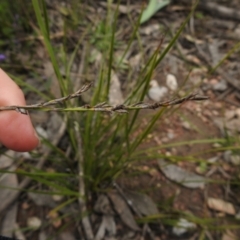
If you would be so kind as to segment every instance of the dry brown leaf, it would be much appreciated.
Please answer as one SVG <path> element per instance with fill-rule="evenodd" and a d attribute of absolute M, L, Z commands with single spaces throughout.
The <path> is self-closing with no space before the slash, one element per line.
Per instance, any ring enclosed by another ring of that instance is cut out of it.
<path fill-rule="evenodd" d="M 9 188 L 17 188 L 18 186 L 18 182 L 16 174 L 6 173 L 0 175 L 0 202 L 2 206 L 8 205 L 9 197 L 13 194 L 15 194 L 15 191 L 19 191 L 15 189 L 14 190 Z M 9 170 L 10 171 L 14 171 L 16 168 L 16 166 L 12 166 Z M 5 210 L 4 208 L 3 211 Z M 2 187 L 4 188 L 1 188 Z"/>
<path fill-rule="evenodd" d="M 170 164 L 163 160 L 164 159 L 159 159 L 158 162 L 160 168 L 167 178 L 180 184 L 186 187 L 191 188 L 204 188 L 206 180 L 208 180 L 206 178 L 191 172 L 189 172 L 184 169 L 180 168 L 180 167 L 173 164 Z"/>
<path fill-rule="evenodd" d="M 109 200 L 107 196 L 103 194 L 100 194 L 94 206 L 94 211 L 97 211 L 95 212 L 100 213 L 106 215 L 114 215 L 114 210 L 113 212 L 112 207 Z"/>
<path fill-rule="evenodd" d="M 111 200 L 112 204 L 113 204 L 114 208 L 125 225 L 129 227 L 131 229 L 135 231 L 139 231 L 140 230 L 129 208 L 129 207 L 125 201 L 118 193 L 114 192 L 109 192 L 108 195 Z"/>
<path fill-rule="evenodd" d="M 221 240 L 237 240 L 238 239 L 234 234 L 234 233 L 229 230 L 227 230 L 223 235 Z"/>
<path fill-rule="evenodd" d="M 146 216 L 156 215 L 160 213 L 159 212 L 156 206 L 156 205 L 150 197 L 145 194 L 141 194 L 136 192 L 129 191 L 125 191 L 126 198 L 129 200 L 131 200 L 132 204 L 138 211 L 141 215 Z"/>
<path fill-rule="evenodd" d="M 235 215 L 236 213 L 235 209 L 232 203 L 224 201 L 224 200 L 213 198 L 208 198 L 207 200 L 207 204 L 209 208 L 215 210 L 226 213 L 231 215 Z"/>
<path fill-rule="evenodd" d="M 13 237 L 13 234 L 15 230 L 15 225 L 17 218 L 17 203 L 10 207 L 10 208 L 7 212 L 3 219 L 0 233 L 6 237 Z"/>
<path fill-rule="evenodd" d="M 105 234 L 107 231 L 108 235 L 108 236 L 112 236 L 116 235 L 116 226 L 113 216 L 103 216 L 102 221 L 96 235 L 94 239 L 97 240 L 106 239 Z"/>
<path fill-rule="evenodd" d="M 13 159 L 15 155 L 16 152 L 12 151 L 13 150 L 9 150 L 5 152 L 3 156 L 3 153 L 0 157 L 0 169 L 4 169 L 12 165 L 13 161 Z"/>

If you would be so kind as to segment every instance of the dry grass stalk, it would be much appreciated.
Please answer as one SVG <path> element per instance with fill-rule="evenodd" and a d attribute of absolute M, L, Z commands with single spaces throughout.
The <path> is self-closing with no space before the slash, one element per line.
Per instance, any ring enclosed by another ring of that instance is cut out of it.
<path fill-rule="evenodd" d="M 185 97 L 175 99 L 163 102 L 147 103 L 141 102 L 130 105 L 126 105 L 122 104 L 114 106 L 107 104 L 106 102 L 100 103 L 94 106 L 87 105 L 79 107 L 67 108 L 55 108 L 50 106 L 61 104 L 66 101 L 75 98 L 79 97 L 82 93 L 86 92 L 92 86 L 92 82 L 88 84 L 84 85 L 76 92 L 65 97 L 60 98 L 51 100 L 43 103 L 39 103 L 31 105 L 21 106 L 16 105 L 12 106 L 6 106 L 0 107 L 0 111 L 5 111 L 14 110 L 23 114 L 28 114 L 28 110 L 38 110 L 49 111 L 68 112 L 72 111 L 76 112 L 95 111 L 99 112 L 120 113 L 127 113 L 132 110 L 151 109 L 156 109 L 162 107 L 166 107 L 183 103 L 187 101 L 200 101 L 209 99 L 207 96 L 202 96 L 195 93 L 189 95 Z"/>

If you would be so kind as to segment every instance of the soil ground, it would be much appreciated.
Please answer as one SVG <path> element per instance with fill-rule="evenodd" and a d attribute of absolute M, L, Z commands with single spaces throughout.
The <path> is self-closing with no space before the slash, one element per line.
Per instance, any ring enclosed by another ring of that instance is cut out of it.
<path fill-rule="evenodd" d="M 110 239 L 165 239 L 169 240 L 180 239 L 188 240 L 199 239 L 216 239 L 229 240 L 240 239 L 240 233 L 238 229 L 230 229 L 240 224 L 236 219 L 240 201 L 238 195 L 240 190 L 231 182 L 239 178 L 239 165 L 235 162 L 228 161 L 224 158 L 226 151 L 212 151 L 223 146 L 213 143 L 191 144 L 191 141 L 205 139 L 223 139 L 223 130 L 215 120 L 230 121 L 226 113 L 231 110 L 237 112 L 240 108 L 239 95 L 240 87 L 239 48 L 229 56 L 214 74 L 209 74 L 208 70 L 216 65 L 240 40 L 240 29 L 239 18 L 240 14 L 237 10 L 234 15 L 227 15 L 226 11 L 221 12 L 221 6 L 231 9 L 240 9 L 239 1 L 212 1 L 213 9 L 202 1 L 193 16 L 172 50 L 167 55 L 154 72 L 154 77 L 160 86 L 166 86 L 166 76 L 171 73 L 175 76 L 182 93 L 197 91 L 201 94 L 210 97 L 207 101 L 201 103 L 195 102 L 187 102 L 179 106 L 177 111 L 172 114 L 167 113 L 156 124 L 153 130 L 138 150 L 181 142 L 190 142 L 182 146 L 162 148 L 159 152 L 169 158 L 176 156 L 180 159 L 174 163 L 183 169 L 211 178 L 211 182 L 203 188 L 190 189 L 170 180 L 160 168 L 156 157 L 133 165 L 126 173 L 117 180 L 117 184 L 123 189 L 132 190 L 147 194 L 156 204 L 161 214 L 166 214 L 166 218 L 160 218 L 159 223 L 148 223 L 155 236 L 140 234 L 128 229 L 121 220 L 117 219 L 117 228 L 120 233 Z M 163 49 L 171 38 L 171 34 L 175 33 L 190 11 L 190 5 L 183 1 L 174 1 L 165 8 L 156 13 L 150 20 L 141 26 L 139 30 L 143 46 L 147 55 L 153 53 L 166 32 L 162 45 Z M 26 227 L 28 218 L 36 215 L 41 219 L 45 219 L 52 207 L 39 205 L 23 192 L 18 199 L 18 225 L 22 228 Z M 166 224 L 167 220 L 177 219 L 176 216 L 183 216 L 183 212 L 191 214 L 200 219 L 216 219 L 207 226 L 207 220 L 202 224 L 199 219 L 197 227 L 193 231 L 189 231 L 179 236 L 173 234 L 171 224 Z M 59 120 L 53 116 L 52 120 L 47 113 L 33 113 L 32 118 L 35 126 L 40 125 L 44 128 L 52 128 L 52 132 L 56 132 L 51 121 L 55 122 Z M 209 198 L 221 199 L 232 204 L 236 212 L 229 215 L 224 209 L 218 210 L 209 207 L 207 203 Z M 124 30 L 121 35 L 121 39 L 128 39 L 132 30 L 124 11 L 127 3 L 122 0 L 120 11 L 120 27 Z M 92 1 L 89 3 L 90 20 L 95 22 L 94 13 L 101 17 L 106 11 L 106 5 L 102 2 L 97 3 Z M 137 48 L 133 47 L 130 53 L 129 62 L 133 67 L 133 75 L 138 72 L 137 66 L 142 64 L 138 57 Z M 26 82 L 44 89 L 40 83 L 48 73 L 46 65 L 43 71 L 41 62 L 35 61 L 39 74 L 44 74 L 38 82 L 33 82 L 29 77 Z M 59 239 L 79 239 L 79 225 L 64 230 L 71 235 L 64 236 L 60 234 Z M 25 239 L 47 239 L 46 232 L 40 230 L 33 232 L 25 233 Z M 142 121 L 141 132 L 155 112 L 148 110 L 140 114 Z M 136 17 L 141 8 L 141 3 L 130 1 L 128 6 L 132 9 L 132 15 Z M 53 235 L 61 229 L 61 223 L 50 226 L 47 235 Z M 38 97 L 30 92 L 25 92 L 28 103 L 34 103 L 38 101 Z M 119 77 L 123 94 L 126 87 L 125 73 L 119 72 Z M 58 95 L 54 80 L 51 84 L 52 94 Z M 235 140 L 231 145 L 238 147 L 238 135 L 231 134 Z M 35 53 L 38 57 L 42 55 L 42 46 L 40 46 Z M 170 90 L 166 99 L 177 94 Z M 229 226 L 221 230 L 216 227 L 224 225 Z M 72 224 L 72 218 L 64 220 Z M 52 10 L 52 18 L 56 17 L 53 12 L 58 8 Z M 24 60 L 24 54 L 17 56 Z M 217 157 L 217 163 L 210 160 Z M 206 232 L 202 226 L 209 227 Z M 189 155 L 194 160 L 189 162 Z M 132 231 L 133 235 L 126 235 Z M 155 26 L 160 26 L 161 31 Z M 96 220 L 98 226 L 100 220 Z M 234 118 L 240 117 L 235 114 Z"/>

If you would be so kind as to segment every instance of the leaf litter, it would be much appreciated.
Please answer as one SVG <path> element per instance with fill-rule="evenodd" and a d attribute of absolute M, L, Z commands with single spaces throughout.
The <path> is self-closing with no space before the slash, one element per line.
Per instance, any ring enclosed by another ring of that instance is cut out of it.
<path fill-rule="evenodd" d="M 204 188 L 206 181 L 207 183 L 207 178 L 201 176 L 197 174 L 187 171 L 184 169 L 176 165 L 167 163 L 165 160 L 161 159 L 159 159 L 158 162 L 160 169 L 165 175 L 167 178 L 179 184 L 189 188 Z"/>
<path fill-rule="evenodd" d="M 208 85 L 210 80 L 206 74 L 206 69 L 201 68 L 204 64 L 205 60 L 209 60 L 211 64 L 216 64 L 218 59 L 226 53 L 229 48 L 233 43 L 234 39 L 238 39 L 238 31 L 239 26 L 235 26 L 234 21 L 227 21 L 211 16 L 206 21 L 208 23 L 203 25 L 206 27 L 205 32 L 201 24 L 203 24 L 201 18 L 194 18 L 195 22 L 190 23 L 188 31 L 188 35 L 195 37 L 190 38 L 183 34 L 183 38 L 180 38 L 178 42 L 179 50 L 182 49 L 184 54 L 186 54 L 186 58 L 188 64 L 192 64 L 198 67 L 199 71 L 197 75 L 197 81 L 193 81 L 192 84 L 187 85 L 186 88 L 182 90 L 181 96 L 186 96 L 190 89 L 194 86 L 198 86 L 202 83 Z M 214 111 L 221 112 L 221 106 L 219 109 L 215 103 L 217 101 L 216 96 L 222 101 L 222 107 L 231 108 L 234 112 L 239 106 L 239 102 L 236 98 L 239 89 L 237 88 L 238 84 L 234 80 L 238 79 L 239 73 L 234 66 L 234 61 L 238 62 L 238 55 L 233 55 L 233 58 L 226 62 L 226 65 L 221 67 L 225 73 L 229 73 L 230 77 L 222 76 L 226 84 L 224 85 L 212 87 L 205 90 L 202 88 L 201 94 L 208 95 L 210 98 L 207 105 L 203 105 L 203 109 L 200 111 L 196 110 L 199 109 L 198 104 L 188 102 L 181 109 L 181 113 L 185 113 L 186 109 L 194 114 L 198 120 L 194 118 L 194 122 L 199 120 L 205 119 L 199 129 L 204 132 L 205 128 L 208 130 L 210 137 L 220 135 L 215 135 L 216 130 L 211 124 L 215 118 Z M 185 62 L 181 60 L 176 63 L 175 64 L 169 60 L 172 56 L 167 56 L 165 61 L 162 62 L 161 66 L 158 66 L 154 74 L 154 79 L 158 79 L 159 84 L 162 86 L 166 85 L 164 75 L 174 73 L 177 77 L 178 81 L 178 85 L 181 89 L 182 84 L 187 73 L 184 66 Z M 172 31 L 175 31 L 179 26 L 179 19 L 181 19 L 181 15 L 179 11 L 186 13 L 186 5 L 182 4 L 181 6 L 181 0 L 177 6 L 173 3 L 166 8 L 158 12 L 157 15 L 162 17 L 157 22 L 161 28 L 166 25 L 160 20 L 165 18 L 172 27 Z M 160 131 L 153 133 L 153 135 L 156 135 L 161 143 L 162 138 L 162 134 L 169 132 L 169 129 L 174 129 L 174 133 L 177 139 L 184 139 L 184 133 L 181 125 L 175 123 L 181 122 L 178 117 L 172 117 L 169 119 L 165 119 Z M 160 36 L 157 27 L 156 29 L 152 27 L 143 38 L 143 47 L 148 51 L 152 49 L 156 46 Z M 190 147 L 186 148 L 169 148 L 162 152 L 169 154 L 176 153 L 183 156 L 190 151 Z M 190 170 L 186 171 L 183 169 L 189 167 L 188 165 L 192 166 L 192 163 L 181 164 L 181 161 L 178 166 L 174 166 L 171 171 L 175 170 L 178 172 L 180 168 L 174 168 L 181 166 L 184 174 L 189 175 Z M 217 199 L 216 195 L 223 196 L 222 192 L 218 192 L 219 187 L 213 188 L 215 187 L 207 186 L 211 188 L 208 193 Z M 228 128 L 235 132 L 235 123 L 232 122 L 233 118 L 226 121 L 225 115 L 220 121 L 226 122 Z M 188 129 L 189 134 L 187 132 L 188 139 L 198 138 L 199 133 L 193 129 Z M 137 66 L 140 65 L 141 57 L 137 57 L 134 63 L 135 68 L 132 74 L 136 74 L 138 70 Z M 124 15 L 129 12 L 124 4 L 120 9 Z M 137 9 L 138 5 L 129 4 L 132 13 Z M 180 60 L 181 56 L 175 50 L 168 55 L 177 56 Z M 158 189 L 153 196 L 156 199 L 160 191 L 164 192 L 164 185 L 162 189 Z M 224 44 L 217 40 L 218 46 L 214 46 L 215 39 L 216 40 L 224 38 Z M 101 8 L 102 2 L 93 7 L 101 12 Z M 151 177 L 147 183 L 151 183 L 159 184 L 156 179 L 151 179 Z M 169 192 L 165 192 L 166 194 L 156 201 L 160 201 L 167 198 Z M 120 80 L 120 84 L 125 84 L 121 74 L 117 73 Z M 174 187 L 178 188 L 181 183 L 185 182 L 185 178 L 180 178 L 180 182 Z M 142 203 L 144 206 L 144 199 L 141 204 L 139 203 L 142 215 L 144 213 Z M 146 107 L 150 105 L 144 103 L 139 103 L 139 107 Z M 227 172 L 231 174 L 232 168 L 229 161 L 229 166 Z M 155 19 L 149 21 L 149 24 L 155 26 Z M 196 203 L 201 209 L 200 196 Z M 216 163 L 222 165 L 221 155 Z M 166 143 L 170 143 L 174 139 L 166 138 Z M 138 50 L 134 48 L 132 52 L 133 53 L 137 56 Z M 129 36 L 128 28 L 127 27 L 124 36 Z M 146 207 L 146 212 L 154 212 L 154 206 L 151 211 Z M 185 189 L 181 189 L 182 193 L 179 197 L 187 192 Z M 193 195 L 200 190 L 192 190 L 191 194 Z M 136 203 L 141 198 L 140 195 L 135 199 Z M 58 95 L 57 91 L 53 86 L 52 88 L 53 92 L 56 91 L 56 95 Z M 126 60 L 127 60 L 134 56 L 132 53 Z M 151 205 L 150 201 L 146 201 L 146 205 Z M 167 235 L 167 231 L 163 231 L 163 235 Z M 232 2 L 229 7 L 234 6 L 234 2 Z M 224 125 L 222 125 L 222 134 L 224 131 Z M 134 197 L 128 196 L 134 202 Z M 96 71 L 96 65 L 93 69 L 93 72 Z M 116 110 L 125 110 L 120 107 Z M 178 206 L 185 204 L 180 202 Z M 127 208 L 130 206 L 122 204 Z M 137 188 L 141 185 L 136 185 L 135 188 Z M 220 179 L 224 178 L 224 176 L 220 176 Z M 105 212 L 102 217 L 106 217 Z M 229 94 L 229 88 L 232 88 Z M 208 165 L 207 169 L 212 167 Z M 123 20 L 121 24 L 125 24 Z M 232 41 L 228 41 L 230 37 Z M 218 180 L 218 176 L 214 175 Z M 141 186 L 139 190 L 143 190 Z M 165 41 L 168 41 L 167 36 Z M 167 187 L 171 186 L 174 185 L 167 185 Z M 225 94 L 225 96 L 221 95 L 219 94 Z M 235 103 L 236 108 L 233 107 Z M 172 176 L 168 178 L 171 180 Z M 204 176 L 202 180 L 206 179 Z M 175 208 L 178 210 L 182 208 Z M 222 73 L 216 73 L 220 75 Z M 192 80 L 190 77 L 190 83 Z M 211 128 L 208 128 L 210 124 Z M 216 208 L 215 211 L 219 211 Z M 127 190 L 125 194 L 127 195 Z"/>

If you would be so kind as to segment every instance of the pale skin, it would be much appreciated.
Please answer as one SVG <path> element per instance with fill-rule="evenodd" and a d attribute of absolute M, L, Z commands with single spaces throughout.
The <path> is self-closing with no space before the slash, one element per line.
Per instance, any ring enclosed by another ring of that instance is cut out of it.
<path fill-rule="evenodd" d="M 31 122 L 29 115 L 22 114 L 18 112 L 14 111 L 2 111 L 0 114 L 0 142 L 5 146 L 10 149 L 17 151 L 31 151 L 39 145 L 39 140 Z M 15 83 L 1 68 L 0 71 L 0 106 L 21 105 L 26 105 L 25 99 L 23 93 L 19 87 Z"/>

